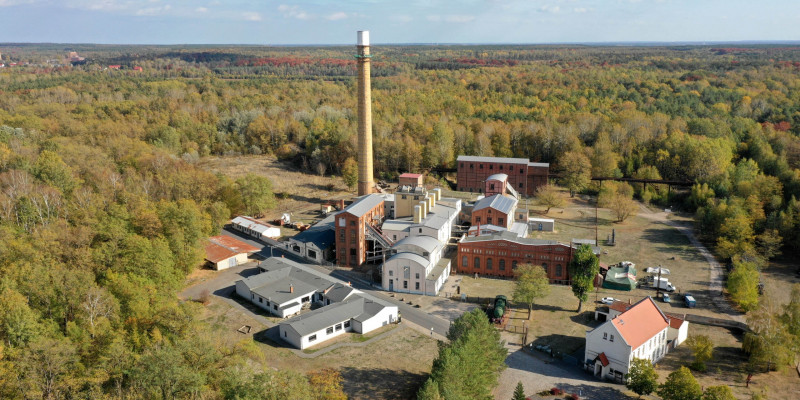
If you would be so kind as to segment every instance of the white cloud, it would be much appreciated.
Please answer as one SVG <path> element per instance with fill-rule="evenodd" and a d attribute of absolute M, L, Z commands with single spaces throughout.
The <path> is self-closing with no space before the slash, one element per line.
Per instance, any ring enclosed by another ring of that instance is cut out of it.
<path fill-rule="evenodd" d="M 208 8 L 204 7 L 199 7 L 195 9 L 195 12 L 201 13 L 205 13 L 209 11 Z"/>
<path fill-rule="evenodd" d="M 583 7 L 577 7 L 573 9 L 573 12 L 578 13 L 583 13 L 587 12 L 587 9 Z"/>
<path fill-rule="evenodd" d="M 541 12 L 554 13 L 554 14 L 559 12 L 560 11 L 560 7 L 558 6 L 554 6 L 544 5 L 538 10 Z"/>
<path fill-rule="evenodd" d="M 31 4 L 35 2 L 35 0 L 0 0 L 0 7 L 6 7 L 25 4 Z"/>
<path fill-rule="evenodd" d="M 449 15 L 444 17 L 446 22 L 461 23 L 466 23 L 475 20 L 475 16 L 467 15 Z"/>
<path fill-rule="evenodd" d="M 282 4 L 278 6 L 278 10 L 286 17 L 294 18 L 304 20 L 309 19 L 312 17 L 297 6 L 291 6 Z"/>
<path fill-rule="evenodd" d="M 138 16 L 154 16 L 163 14 L 171 10 L 171 5 L 166 5 L 164 6 L 154 7 L 150 7 L 137 10 L 135 14 Z"/>
<path fill-rule="evenodd" d="M 253 12 L 250 11 L 246 12 L 242 12 L 242 16 L 244 20 L 249 21 L 260 21 L 262 20 L 262 16 L 257 12 Z"/>
<path fill-rule="evenodd" d="M 348 14 L 344 12 L 336 12 L 334 13 L 329 15 L 325 17 L 327 19 L 332 21 L 344 19 L 348 18 Z"/>

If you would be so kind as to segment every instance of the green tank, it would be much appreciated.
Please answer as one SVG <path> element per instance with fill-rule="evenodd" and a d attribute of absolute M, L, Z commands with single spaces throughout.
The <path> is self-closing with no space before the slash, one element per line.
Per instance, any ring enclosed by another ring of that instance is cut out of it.
<path fill-rule="evenodd" d="M 493 319 L 501 319 L 505 313 L 505 309 L 507 304 L 507 297 L 503 295 L 497 295 L 494 302 Z"/>

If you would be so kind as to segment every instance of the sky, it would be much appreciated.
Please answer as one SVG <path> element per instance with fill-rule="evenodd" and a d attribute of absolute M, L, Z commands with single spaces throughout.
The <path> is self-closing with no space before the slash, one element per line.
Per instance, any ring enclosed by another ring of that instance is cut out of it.
<path fill-rule="evenodd" d="M 800 0 L 398 0 L 309 0 L 303 1 L 271 0 L 0 0 L 0 42 L 108 43 L 115 44 L 255 44 L 272 45 L 355 44 L 357 30 L 369 30 L 372 44 L 411 43 L 557 43 L 775 41 L 800 40 Z"/>

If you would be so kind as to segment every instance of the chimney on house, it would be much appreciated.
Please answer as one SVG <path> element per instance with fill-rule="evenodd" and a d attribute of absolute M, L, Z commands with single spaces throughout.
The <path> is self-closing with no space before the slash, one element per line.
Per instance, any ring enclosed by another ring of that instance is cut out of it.
<path fill-rule="evenodd" d="M 292 284 L 290 283 L 289 291 L 290 293 L 294 293 L 294 289 Z"/>

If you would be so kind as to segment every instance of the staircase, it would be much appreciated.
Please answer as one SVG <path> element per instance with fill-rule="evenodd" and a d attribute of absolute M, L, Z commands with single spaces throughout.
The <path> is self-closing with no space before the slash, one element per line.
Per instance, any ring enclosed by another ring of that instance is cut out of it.
<path fill-rule="evenodd" d="M 375 261 L 383 258 L 385 252 L 393 246 L 394 242 L 376 228 L 366 223 L 365 230 L 367 240 L 373 240 L 375 245 L 375 250 L 367 253 L 367 261 Z"/>

